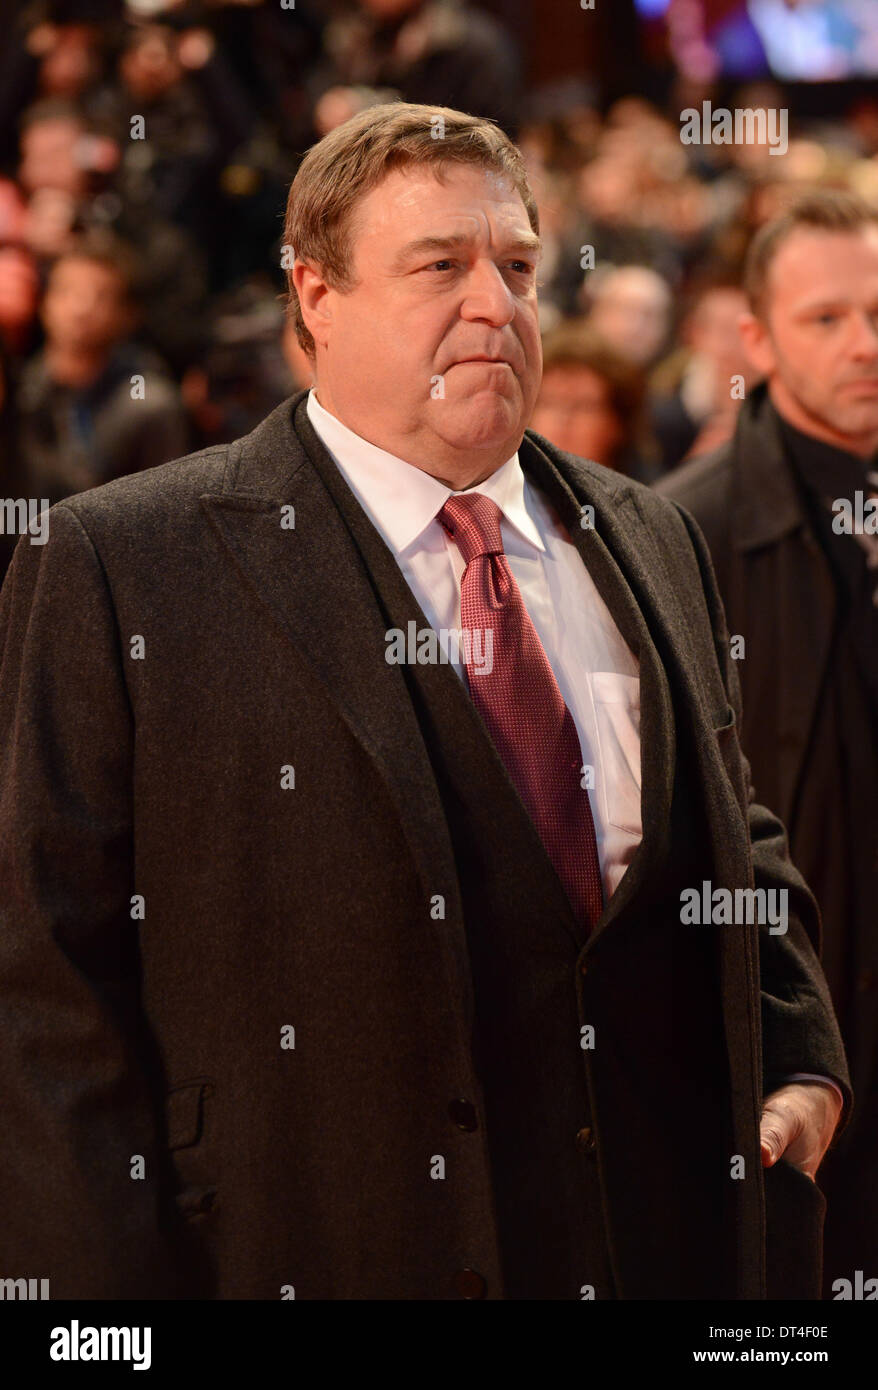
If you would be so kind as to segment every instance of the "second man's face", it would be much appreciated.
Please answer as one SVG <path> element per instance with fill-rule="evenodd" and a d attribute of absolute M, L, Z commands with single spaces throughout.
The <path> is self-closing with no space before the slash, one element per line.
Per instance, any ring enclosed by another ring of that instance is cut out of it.
<path fill-rule="evenodd" d="M 846 233 L 798 229 L 779 249 L 769 271 L 767 290 L 770 370 L 802 410 L 800 422 L 815 421 L 865 448 L 871 435 L 878 436 L 878 227 Z"/>

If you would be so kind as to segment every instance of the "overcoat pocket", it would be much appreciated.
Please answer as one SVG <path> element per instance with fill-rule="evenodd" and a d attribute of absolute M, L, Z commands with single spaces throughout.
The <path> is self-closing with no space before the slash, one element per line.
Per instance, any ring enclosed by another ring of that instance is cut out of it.
<path fill-rule="evenodd" d="M 172 1086 L 167 1093 L 166 1108 L 168 1147 L 172 1151 L 193 1146 L 201 1141 L 204 1135 L 207 1105 L 215 1089 L 213 1080 L 202 1077 Z"/>
<path fill-rule="evenodd" d="M 212 1212 L 216 1208 L 217 1185 L 206 1179 L 213 1176 L 213 1167 L 208 1146 L 205 1152 L 210 1124 L 210 1104 L 216 1086 L 211 1078 L 200 1077 L 172 1086 L 166 1094 L 166 1110 L 168 1149 L 172 1155 L 179 1185 L 174 1199 L 178 1210 L 187 1220 Z"/>

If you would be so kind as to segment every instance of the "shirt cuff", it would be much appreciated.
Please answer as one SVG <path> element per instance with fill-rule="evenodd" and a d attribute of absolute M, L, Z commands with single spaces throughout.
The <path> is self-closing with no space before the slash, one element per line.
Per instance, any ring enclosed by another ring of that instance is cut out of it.
<path fill-rule="evenodd" d="M 843 1109 L 845 1101 L 843 1092 L 836 1082 L 824 1075 L 807 1073 L 795 1073 L 785 1077 L 784 1082 L 810 1081 L 819 1083 L 830 1086 L 837 1093 Z"/>

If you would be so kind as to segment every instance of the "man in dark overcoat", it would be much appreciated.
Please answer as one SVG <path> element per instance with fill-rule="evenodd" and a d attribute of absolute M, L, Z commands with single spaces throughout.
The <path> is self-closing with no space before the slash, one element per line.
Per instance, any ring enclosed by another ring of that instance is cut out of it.
<path fill-rule="evenodd" d="M 285 400 L 250 435 L 56 504 L 44 546 L 22 536 L 0 602 L 0 922 L 2 1267 L 51 1278 L 51 1297 L 275 1299 L 674 1299 L 816 1297 L 825 1202 L 814 1175 L 854 1101 L 842 1045 L 819 961 L 816 902 L 788 856 L 782 822 L 754 799 L 738 740 L 741 700 L 709 557 L 697 527 L 675 504 L 526 430 L 539 382 L 538 215 L 518 151 L 493 124 L 452 111 L 395 103 L 354 117 L 310 150 L 291 187 L 284 246 L 299 337 L 314 361 L 315 387 Z"/>
<path fill-rule="evenodd" d="M 757 798 L 774 807 L 788 829 L 792 856 L 817 897 L 823 924 L 822 961 L 849 1057 L 857 1103 L 851 1122 L 821 1171 L 820 1184 L 829 1199 L 826 1227 L 825 1294 L 833 1298 L 838 1282 L 878 1271 L 878 504 L 869 498 L 878 493 L 878 215 L 851 194 L 833 190 L 807 193 L 757 235 L 750 248 L 747 277 L 750 307 L 741 328 L 764 381 L 742 404 L 735 436 L 727 446 L 670 474 L 658 488 L 693 514 L 708 543 L 733 640 L 737 639 L 744 712 L 740 738 L 752 769 Z"/>

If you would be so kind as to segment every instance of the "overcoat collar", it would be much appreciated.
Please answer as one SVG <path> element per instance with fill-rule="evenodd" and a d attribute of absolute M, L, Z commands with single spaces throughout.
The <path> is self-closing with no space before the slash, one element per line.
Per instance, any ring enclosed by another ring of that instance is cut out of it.
<path fill-rule="evenodd" d="M 733 544 L 737 550 L 746 551 L 774 543 L 806 524 L 807 518 L 792 471 L 785 457 L 783 442 L 776 413 L 771 404 L 766 383 L 756 387 L 741 409 L 732 446 L 735 460 L 733 492 L 731 502 L 731 525 Z"/>

